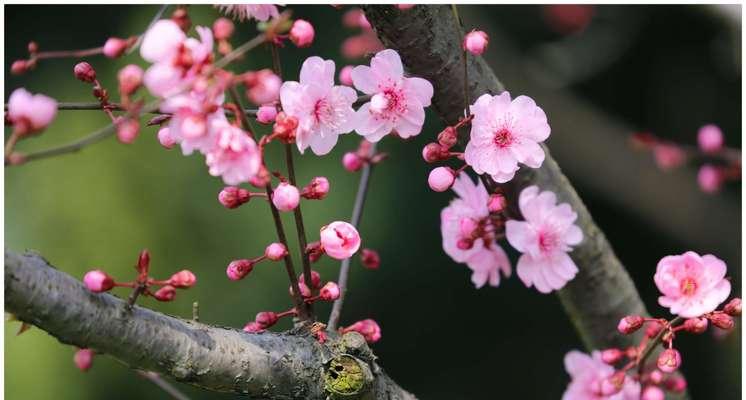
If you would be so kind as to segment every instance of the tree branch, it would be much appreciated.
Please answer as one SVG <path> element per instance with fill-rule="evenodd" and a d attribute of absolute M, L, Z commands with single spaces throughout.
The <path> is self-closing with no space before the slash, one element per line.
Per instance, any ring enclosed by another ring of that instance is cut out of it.
<path fill-rule="evenodd" d="M 326 399 L 331 393 L 329 389 L 342 380 L 346 383 L 361 386 L 351 399 L 415 399 L 412 395 L 402 389 L 391 380 L 375 362 L 373 355 L 359 334 L 331 335 L 324 345 L 304 330 L 276 333 L 249 334 L 235 329 L 211 326 L 166 315 L 138 306 L 127 312 L 123 300 L 108 294 L 98 294 L 88 291 L 80 281 L 54 268 L 38 254 L 30 253 L 22 255 L 5 250 L 5 308 L 19 319 L 43 329 L 63 343 L 108 354 L 134 368 L 150 370 L 170 376 L 179 381 L 217 392 L 232 392 L 258 398 L 287 399 Z M 341 362 L 347 369 L 334 375 L 329 366 Z M 362 378 L 356 379 L 349 371 L 359 371 Z"/>

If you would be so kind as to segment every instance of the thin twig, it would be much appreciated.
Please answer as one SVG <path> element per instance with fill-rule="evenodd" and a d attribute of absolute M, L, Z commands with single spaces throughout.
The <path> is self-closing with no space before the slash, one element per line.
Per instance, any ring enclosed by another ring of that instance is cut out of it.
<path fill-rule="evenodd" d="M 668 327 L 674 328 L 679 322 L 683 321 L 683 317 L 676 317 L 666 326 L 662 326 L 660 330 L 656 336 L 651 340 L 643 351 L 639 358 L 638 365 L 638 372 L 641 374 L 643 371 L 646 359 L 647 359 L 655 348 L 660 342 Z"/>
<path fill-rule="evenodd" d="M 339 276 L 337 283 L 340 290 L 340 297 L 334 303 L 327 325 L 329 331 L 334 331 L 337 327 L 346 295 L 348 279 L 349 279 L 350 257 L 342 261 Z M 369 185 L 370 176 L 372 172 L 373 166 L 369 161 L 363 167 L 355 200 L 351 219 L 350 223 L 357 228 L 359 228 L 361 218 Z M 375 153 L 376 143 L 373 143 L 370 149 L 370 154 Z"/>
<path fill-rule="evenodd" d="M 177 388 L 154 372 L 137 370 L 137 373 L 141 376 L 150 381 L 156 385 L 164 391 L 174 399 L 179 400 L 190 400 L 190 398 L 177 389 Z"/>

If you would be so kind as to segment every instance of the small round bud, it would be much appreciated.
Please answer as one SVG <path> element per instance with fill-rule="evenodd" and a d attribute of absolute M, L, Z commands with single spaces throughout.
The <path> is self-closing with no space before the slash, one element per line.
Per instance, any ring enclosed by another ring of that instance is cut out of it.
<path fill-rule="evenodd" d="M 489 39 L 488 35 L 482 31 L 474 30 L 465 35 L 462 45 L 463 49 L 475 55 L 481 55 L 486 49 L 488 45 Z"/>
<path fill-rule="evenodd" d="M 262 106 L 258 109 L 256 118 L 259 123 L 265 124 L 269 124 L 275 121 L 277 114 L 277 110 L 275 106 Z"/>
<path fill-rule="evenodd" d="M 277 323 L 278 317 L 276 313 L 269 311 L 259 312 L 255 318 L 255 322 L 265 329 L 270 327 Z"/>
<path fill-rule="evenodd" d="M 733 328 L 735 323 L 733 317 L 727 314 L 718 312 L 712 314 L 708 317 L 712 323 L 712 324 L 721 329 L 725 330 L 729 330 Z"/>
<path fill-rule="evenodd" d="M 361 243 L 361 239 L 359 233 L 353 225 L 343 221 L 335 221 L 321 228 L 320 233 L 320 243 L 327 255 L 338 260 L 343 260 L 348 258 L 358 251 Z"/>
<path fill-rule="evenodd" d="M 676 349 L 670 348 L 663 351 L 659 356 L 657 361 L 657 365 L 660 370 L 667 373 L 671 373 L 677 370 L 680 366 L 682 361 L 680 353 Z"/>
<path fill-rule="evenodd" d="M 187 288 L 191 287 L 195 285 L 197 280 L 195 275 L 191 271 L 187 270 L 182 270 L 172 275 L 168 282 L 172 286 L 176 288 Z"/>
<path fill-rule="evenodd" d="M 114 286 L 114 282 L 113 278 L 101 270 L 93 270 L 86 273 L 83 279 L 84 284 L 90 291 L 98 293 L 107 291 L 111 290 Z"/>
<path fill-rule="evenodd" d="M 741 314 L 741 307 L 742 307 L 740 298 L 734 298 L 731 300 L 724 306 L 723 311 L 727 314 L 733 316 L 740 316 Z"/>
<path fill-rule="evenodd" d="M 88 83 L 93 83 L 96 79 L 96 73 L 93 67 L 89 63 L 85 62 L 80 62 L 75 65 L 73 70 L 74 72 L 75 78 L 81 81 Z"/>
<path fill-rule="evenodd" d="M 697 181 L 701 190 L 706 193 L 715 193 L 719 191 L 723 185 L 724 181 L 725 181 L 722 169 L 716 166 L 709 164 L 705 164 L 700 167 L 697 176 Z"/>
<path fill-rule="evenodd" d="M 716 125 L 712 124 L 708 124 L 699 129 L 697 138 L 699 147 L 704 153 L 713 153 L 718 151 L 722 148 L 724 140 L 722 130 Z"/>
<path fill-rule="evenodd" d="M 457 131 L 454 127 L 449 126 L 439 133 L 438 138 L 438 143 L 442 146 L 448 149 L 455 145 L 458 141 Z"/>
<path fill-rule="evenodd" d="M 82 371 L 85 372 L 92 367 L 93 359 L 95 354 L 93 350 L 89 349 L 80 349 L 75 352 L 74 358 L 74 362 L 77 368 Z"/>
<path fill-rule="evenodd" d="M 488 200 L 488 210 L 492 213 L 498 213 L 504 211 L 507 206 L 507 200 L 504 195 L 500 194 L 501 193 L 491 194 Z"/>
<path fill-rule="evenodd" d="M 437 167 L 430 172 L 428 179 L 428 184 L 430 188 L 434 191 L 439 192 L 443 192 L 449 189 L 453 184 L 455 180 L 455 172 L 449 167 Z"/>
<path fill-rule="evenodd" d="M 322 255 L 324 254 L 324 250 L 322 246 L 320 241 L 308 243 L 305 250 L 308 255 L 311 262 L 315 262 L 319 260 Z"/>
<path fill-rule="evenodd" d="M 444 157 L 444 152 L 447 156 L 447 150 L 443 149 L 442 145 L 436 142 L 432 142 L 423 147 L 422 154 L 423 160 L 428 163 L 432 163 L 438 161 L 444 160 L 447 157 Z"/>
<path fill-rule="evenodd" d="M 321 278 L 320 274 L 316 271 L 315 270 L 311 270 L 311 284 L 314 289 L 318 289 L 321 285 Z M 305 275 L 302 273 L 299 277 L 299 282 L 305 283 Z"/>
<path fill-rule="evenodd" d="M 157 301 L 166 302 L 172 301 L 176 295 L 176 288 L 170 285 L 167 285 L 162 287 L 153 294 Z"/>
<path fill-rule="evenodd" d="M 290 39 L 297 47 L 302 48 L 310 46 L 314 39 L 315 33 L 313 26 L 308 22 L 301 19 L 297 19 L 293 24 L 290 30 L 289 35 Z"/>
<path fill-rule="evenodd" d="M 157 136 L 159 142 L 164 148 L 169 149 L 173 148 L 175 146 L 176 142 L 172 135 L 170 134 L 170 130 L 168 126 L 166 126 L 159 129 Z"/>
<path fill-rule="evenodd" d="M 312 294 L 311 290 L 304 282 L 300 281 L 299 280 L 298 285 L 301 293 L 301 297 L 304 298 L 308 298 L 312 296 Z M 289 292 L 290 296 L 294 296 L 294 293 L 292 285 L 289 288 Z"/>
<path fill-rule="evenodd" d="M 333 301 L 337 300 L 340 296 L 340 290 L 338 286 L 335 282 L 327 282 L 320 290 L 319 295 L 321 300 L 328 301 Z"/>
<path fill-rule="evenodd" d="M 364 319 L 366 320 L 359 321 L 345 328 L 340 329 L 342 334 L 354 331 L 360 333 L 365 339 L 369 343 L 374 343 L 381 339 L 381 330 L 379 326 L 375 320 L 371 319 Z"/>
<path fill-rule="evenodd" d="M 302 197 L 309 199 L 320 200 L 326 197 L 330 189 L 330 185 L 328 179 L 325 177 L 314 177 L 308 185 L 304 187 L 302 193 Z"/>
<path fill-rule="evenodd" d="M 250 321 L 252 322 L 247 323 L 243 329 L 244 332 L 251 333 L 258 333 L 264 331 L 264 329 L 261 324 L 258 323 L 254 321 Z"/>
<path fill-rule="evenodd" d="M 119 90 L 124 95 L 129 95 L 133 93 L 142 85 L 144 73 L 141 67 L 133 64 L 129 64 L 120 70 L 118 73 Z"/>
<path fill-rule="evenodd" d="M 265 257 L 270 260 L 274 261 L 278 261 L 286 257 L 288 253 L 287 249 L 282 243 L 276 242 L 272 243 L 265 248 Z"/>
<path fill-rule="evenodd" d="M 615 348 L 611 348 L 601 351 L 601 357 L 602 361 L 608 364 L 612 365 L 616 363 L 621 360 L 625 353 L 619 349 Z"/>
<path fill-rule="evenodd" d="M 14 75 L 20 75 L 28 71 L 29 67 L 29 63 L 25 60 L 17 60 L 12 63 L 11 68 L 11 73 Z"/>
<path fill-rule="evenodd" d="M 38 52 L 39 48 L 38 44 L 34 41 L 30 41 L 27 46 L 27 49 L 30 54 L 33 54 Z"/>
<path fill-rule="evenodd" d="M 272 195 L 272 202 L 279 211 L 292 211 L 298 206 L 300 199 L 300 195 L 298 190 L 296 187 L 282 181 L 275 189 Z"/>
<path fill-rule="evenodd" d="M 362 265 L 366 268 L 374 270 L 380 268 L 380 257 L 378 253 L 374 250 L 366 248 L 363 248 L 360 256 Z"/>
<path fill-rule="evenodd" d="M 226 273 L 227 277 L 231 280 L 235 281 L 240 280 L 244 278 L 253 270 L 254 264 L 253 260 L 245 259 L 238 259 L 230 262 L 227 268 Z"/>
<path fill-rule="evenodd" d="M 343 155 L 342 163 L 345 169 L 350 172 L 355 172 L 361 169 L 363 165 L 363 160 L 357 153 L 353 152 L 348 152 Z"/>
<path fill-rule="evenodd" d="M 138 120 L 130 118 L 125 118 L 119 117 L 116 123 L 117 137 L 120 142 L 124 144 L 131 144 L 136 138 L 139 134 L 140 129 L 140 125 Z"/>
<path fill-rule="evenodd" d="M 687 384 L 686 380 L 682 377 L 678 375 L 673 375 L 668 378 L 664 383 L 667 390 L 677 393 L 681 393 L 687 388 Z"/>
<path fill-rule="evenodd" d="M 654 370 L 650 372 L 649 377 L 648 377 L 651 383 L 658 385 L 663 382 L 663 373 L 659 370 L 658 369 L 654 369 Z"/>
<path fill-rule="evenodd" d="M 229 39 L 232 35 L 235 29 L 234 23 L 229 19 L 222 17 L 215 20 L 212 28 L 215 40 L 225 40 Z"/>
<path fill-rule="evenodd" d="M 350 65 L 347 65 L 340 70 L 339 75 L 339 81 L 344 85 L 349 86 L 353 86 L 353 83 L 351 74 L 354 67 Z"/>
<path fill-rule="evenodd" d="M 128 41 L 120 38 L 114 37 L 107 39 L 103 47 L 103 53 L 106 57 L 111 58 L 117 58 L 124 54 L 128 46 Z"/>
<path fill-rule="evenodd" d="M 663 390 L 656 386 L 651 385 L 644 388 L 641 395 L 640 400 L 665 400 L 665 394 Z"/>
<path fill-rule="evenodd" d="M 701 318 L 692 318 L 685 320 L 683 326 L 685 331 L 696 334 L 700 334 L 706 331 L 708 326 L 708 319 L 699 317 Z"/>
<path fill-rule="evenodd" d="M 617 327 L 618 331 L 623 334 L 630 334 L 636 331 L 643 325 L 644 321 L 643 317 L 634 315 L 632 316 L 627 316 L 621 319 Z"/>
<path fill-rule="evenodd" d="M 226 187 L 219 193 L 218 198 L 219 202 L 225 207 L 229 209 L 234 209 L 249 201 L 251 197 L 249 190 L 237 187 L 229 186 Z"/>
<path fill-rule="evenodd" d="M 271 177 L 269 172 L 263 164 L 256 175 L 250 178 L 249 183 L 253 186 L 259 188 L 265 188 L 270 181 Z"/>

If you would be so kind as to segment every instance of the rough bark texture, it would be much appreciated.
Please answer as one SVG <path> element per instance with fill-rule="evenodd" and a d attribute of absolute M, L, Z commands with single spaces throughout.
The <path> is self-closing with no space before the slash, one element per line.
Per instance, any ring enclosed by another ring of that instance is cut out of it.
<path fill-rule="evenodd" d="M 335 392 L 356 394 L 345 398 L 374 399 L 414 399 L 412 395 L 403 390 L 384 373 L 360 335 L 356 333 L 339 336 L 332 333 L 325 344 L 321 344 L 304 329 L 283 333 L 248 334 L 236 329 L 217 327 L 169 316 L 138 306 L 126 312 L 124 301 L 109 294 L 98 294 L 88 291 L 80 281 L 54 268 L 39 255 L 32 253 L 22 255 L 5 250 L 5 310 L 14 314 L 21 320 L 46 331 L 63 343 L 93 349 L 97 352 L 108 354 L 135 368 L 155 371 L 172 377 L 179 381 L 215 391 L 237 393 L 259 398 L 286 399 L 318 399 L 335 398 Z M 349 362 L 336 370 L 330 367 L 340 360 Z"/>
<path fill-rule="evenodd" d="M 581 272 L 559 292 L 559 297 L 587 347 L 592 349 L 633 344 L 638 337 L 620 335 L 615 329 L 619 319 L 628 314 L 647 315 L 646 310 L 632 281 L 608 242 L 574 189 L 544 145 L 547 158 L 540 169 L 521 168 L 515 179 L 502 187 L 516 200 L 521 189 L 529 185 L 537 185 L 543 190 L 550 190 L 556 193 L 560 201 L 569 203 L 578 215 L 577 223 L 583 230 L 586 239 L 570 254 Z M 449 5 L 419 6 L 403 11 L 391 6 L 365 6 L 366 15 L 384 45 L 398 51 L 407 70 L 412 74 L 429 80 L 434 86 L 433 108 L 445 122 L 452 125 L 464 114 L 464 76 L 461 44 L 463 32 Z M 468 56 L 468 93 L 470 102 L 485 93 L 496 94 L 506 90 L 482 57 Z"/>

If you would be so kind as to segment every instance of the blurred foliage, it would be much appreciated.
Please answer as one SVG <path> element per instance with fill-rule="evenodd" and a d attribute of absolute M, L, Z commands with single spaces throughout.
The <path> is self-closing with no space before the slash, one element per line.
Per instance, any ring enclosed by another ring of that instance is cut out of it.
<path fill-rule="evenodd" d="M 287 309 L 287 281 L 280 264 L 262 264 L 243 282 L 228 282 L 223 269 L 231 259 L 258 255 L 275 236 L 268 210 L 260 199 L 236 210 L 226 210 L 215 200 L 223 182 L 208 175 L 202 156 L 183 157 L 178 150 L 164 151 L 155 138 L 155 128 L 144 128 L 136 143 L 125 147 L 112 138 L 78 153 L 5 169 L 5 246 L 16 251 L 35 248 L 63 271 L 79 277 L 93 267 L 102 267 L 120 279 L 130 279 L 139 250 L 151 249 L 153 275 L 166 277 L 185 266 L 195 270 L 199 284 L 165 305 L 146 298 L 141 304 L 168 313 L 188 318 L 193 301 L 199 301 L 202 321 L 239 328 L 258 311 Z M 412 141 L 384 140 L 381 149 L 391 157 L 375 170 L 361 230 L 365 246 L 377 249 L 383 261 L 380 271 L 366 271 L 353 261 L 351 288 L 342 323 L 370 317 L 380 321 L 384 337 L 374 348 L 384 367 L 401 385 L 422 398 L 493 398 L 498 392 L 507 398 L 558 399 L 568 382 L 561 360 L 566 352 L 581 345 L 556 296 L 545 296 L 526 289 L 516 277 L 504 281 L 499 288 L 473 289 L 467 268 L 453 263 L 440 248 L 439 213 L 451 195 L 430 193 L 425 183 L 429 167 L 420 160 L 420 148 L 441 129 L 437 117 L 429 113 L 424 133 Z M 702 68 L 718 61 L 708 50 L 724 32 L 696 7 L 635 7 L 635 13 L 647 16 L 631 48 L 619 61 L 572 88 L 637 126 L 665 132 L 694 131 L 702 119 L 717 122 L 727 131 L 729 145 L 740 145 L 740 78 Z M 90 88 L 72 78 L 73 59 L 43 61 L 34 72 L 18 77 L 7 74 L 11 61 L 24 57 L 27 40 L 35 39 L 43 50 L 97 47 L 109 36 L 125 37 L 144 29 L 158 6 L 9 6 L 5 8 L 5 99 L 17 86 L 50 95 L 61 101 L 91 101 Z M 72 364 L 73 348 L 59 343 L 37 328 L 15 338 L 18 323 L 5 323 L 5 395 L 9 398 L 54 399 L 95 399 L 166 398 L 160 390 L 108 356 L 97 357 L 90 372 L 82 374 Z M 625 210 L 611 208 L 600 195 L 580 188 L 580 193 L 636 279 L 647 304 L 654 308 L 656 295 L 650 276 L 659 257 L 697 247 L 695 243 L 675 243 Z M 694 398 L 740 398 L 740 327 L 722 342 L 706 337 L 681 337 L 685 369 Z M 317 228 L 330 221 L 349 218 L 358 177 L 341 169 L 341 155 L 357 146 L 358 138 L 351 133 L 325 158 L 307 154 L 297 158 L 298 180 L 304 182 L 317 175 L 327 175 L 333 186 L 326 201 L 302 203 L 310 241 L 318 238 Z M 313 21 L 318 35 L 312 48 L 282 50 L 284 77 L 296 77 L 303 59 L 313 54 L 335 59 L 338 68 L 352 62 L 340 59 L 339 41 L 354 32 L 340 26 L 342 11 L 326 6 L 297 6 L 293 15 Z M 558 38 L 545 26 L 538 6 L 482 7 L 509 36 L 523 47 Z M 18 145 L 25 152 L 71 141 L 108 123 L 101 111 L 61 112 L 45 134 Z M 118 60 L 89 57 L 104 86 L 115 92 L 117 70 L 128 63 L 143 63 L 135 53 Z M 259 48 L 234 65 L 235 72 L 269 66 L 269 51 Z M 218 13 L 209 6 L 192 6 L 190 12 L 194 25 L 210 25 Z M 234 397 L 178 385 L 194 399 L 225 399 Z M 338 264 L 325 258 L 317 267 L 324 279 L 336 279 Z M 250 39 L 256 30 L 251 23 L 238 24 L 234 45 Z M 268 164 L 282 170 L 279 149 L 273 145 Z M 291 215 L 284 215 L 285 228 L 295 247 L 295 230 Z M 703 110 L 704 93 L 713 93 L 723 100 Z M 688 56 L 668 57 L 672 49 L 685 49 Z M 722 238 L 739 250 L 740 238 Z M 726 260 L 732 268 L 740 268 L 740 260 Z M 316 309 L 325 321 L 328 306 Z M 740 282 L 734 283 L 734 294 L 740 294 Z M 672 138 L 691 141 L 692 135 Z M 637 85 L 638 91 L 622 90 Z"/>

